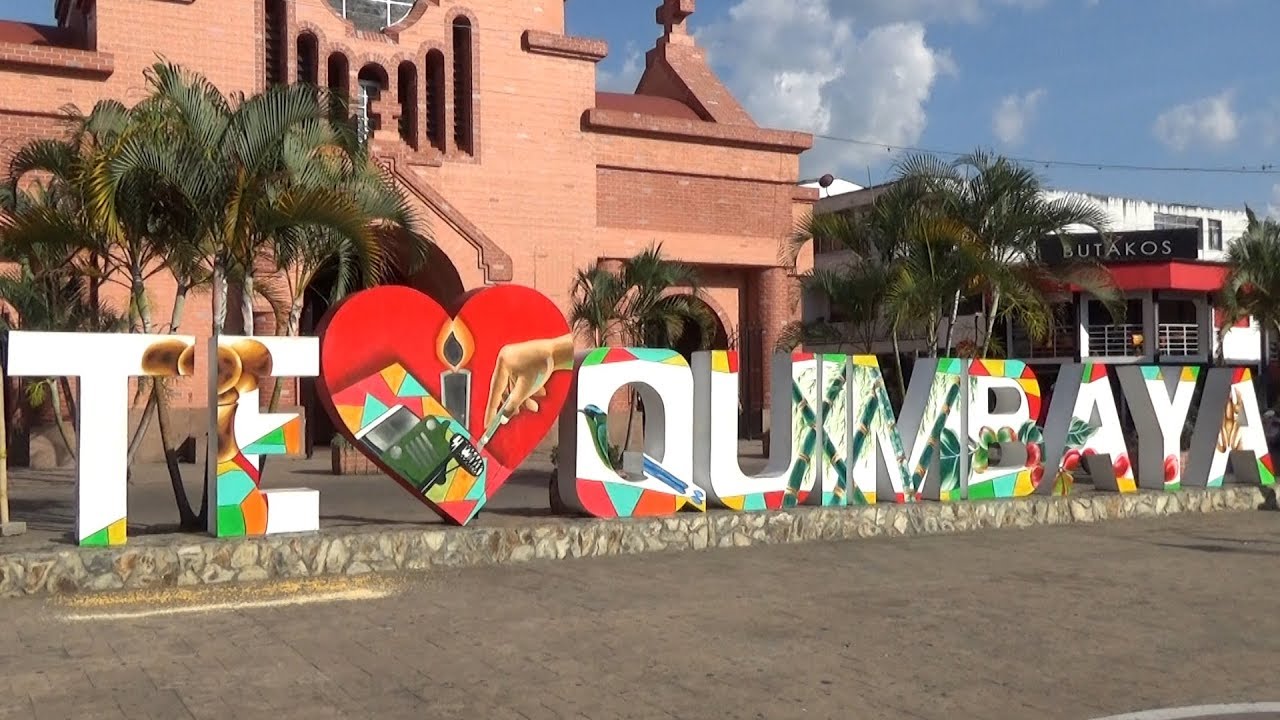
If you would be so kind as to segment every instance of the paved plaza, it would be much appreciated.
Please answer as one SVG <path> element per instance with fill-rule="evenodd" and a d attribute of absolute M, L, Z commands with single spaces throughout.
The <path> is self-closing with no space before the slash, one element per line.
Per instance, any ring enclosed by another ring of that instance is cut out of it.
<path fill-rule="evenodd" d="M 0 601 L 4 641 L 0 643 L 0 718 L 424 718 L 1056 718 L 1083 720 L 1154 708 L 1280 700 L 1273 669 L 1280 647 L 1275 595 L 1280 513 L 1247 512 L 937 536 L 544 562 L 390 577 L 118 595 Z"/>

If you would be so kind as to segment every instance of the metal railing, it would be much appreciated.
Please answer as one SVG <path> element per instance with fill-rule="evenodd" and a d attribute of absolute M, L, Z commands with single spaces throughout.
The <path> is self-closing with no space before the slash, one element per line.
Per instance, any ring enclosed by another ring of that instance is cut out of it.
<path fill-rule="evenodd" d="M 1164 356 L 1187 357 L 1199 356 L 1202 352 L 1200 327 L 1196 324 L 1161 323 L 1158 327 L 1158 351 Z"/>
<path fill-rule="evenodd" d="M 1090 325 L 1086 328 L 1088 336 L 1088 353 L 1090 357 L 1141 357 L 1149 340 L 1144 337 L 1144 327 L 1140 324 L 1120 324 L 1118 325 Z M 1143 343 L 1135 343 L 1135 337 L 1142 337 Z"/>
<path fill-rule="evenodd" d="M 1078 333 L 1076 327 L 1062 327 L 1058 329 L 1042 342 L 1035 342 L 1022 327 L 1014 325 L 1008 356 L 1027 359 L 1062 358 L 1070 358 L 1076 355 L 1078 343 Z"/>

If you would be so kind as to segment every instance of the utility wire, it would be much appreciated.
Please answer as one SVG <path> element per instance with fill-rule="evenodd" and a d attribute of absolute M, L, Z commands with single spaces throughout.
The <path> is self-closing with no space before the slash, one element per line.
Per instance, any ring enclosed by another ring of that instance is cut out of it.
<path fill-rule="evenodd" d="M 1280 167 L 1273 163 L 1262 164 L 1257 166 L 1222 167 L 1166 166 L 1106 163 L 1045 159 L 1010 156 L 1003 156 L 1010 160 L 1025 164 L 1041 165 L 1045 167 L 1064 167 L 1103 170 L 1179 173 L 1235 174 L 1240 175 L 1280 175 Z M 813 137 L 831 141 L 870 147 L 883 148 L 888 152 L 903 151 L 954 157 L 960 157 L 970 153 L 930 149 L 911 146 L 892 145 L 870 141 L 819 134 Z"/>

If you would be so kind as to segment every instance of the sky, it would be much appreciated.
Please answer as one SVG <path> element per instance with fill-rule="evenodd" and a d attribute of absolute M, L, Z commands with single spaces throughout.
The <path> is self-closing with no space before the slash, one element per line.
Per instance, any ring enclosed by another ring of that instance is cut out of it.
<path fill-rule="evenodd" d="M 888 180 L 902 146 L 957 153 L 983 148 L 1022 159 L 1186 168 L 1273 168 L 1272 174 L 1156 172 L 1032 165 L 1054 187 L 1160 201 L 1237 208 L 1245 204 L 1280 217 L 1280 68 L 1272 35 L 1280 23 L 1280 3 L 1273 0 L 698 0 L 688 23 L 720 76 L 761 126 L 801 130 L 863 144 L 820 138 L 801 160 L 806 178 L 832 173 L 862 185 Z M 600 89 L 632 91 L 643 68 L 643 56 L 661 32 L 653 16 L 659 0 L 570 0 L 566 6 L 568 32 L 608 40 L 611 54 L 599 66 Z M 48 22 L 52 0 L 0 0 L 0 17 Z"/>

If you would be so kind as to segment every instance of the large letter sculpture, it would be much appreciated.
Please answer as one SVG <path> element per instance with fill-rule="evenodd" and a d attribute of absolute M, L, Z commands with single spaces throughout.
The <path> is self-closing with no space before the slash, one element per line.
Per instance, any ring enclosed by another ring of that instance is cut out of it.
<path fill-rule="evenodd" d="M 684 357 L 671 350 L 631 348 L 599 348 L 580 358 L 571 396 L 573 400 L 565 405 L 560 424 L 558 493 L 566 505 L 599 518 L 669 515 L 685 507 L 706 510 L 706 494 L 693 480 L 694 381 Z M 625 455 L 620 469 L 608 433 L 609 402 L 616 391 L 634 384 L 643 404 L 643 452 Z"/>
<path fill-rule="evenodd" d="M 211 443 L 216 449 L 216 463 L 210 463 L 210 507 L 216 509 L 208 515 L 208 531 L 218 537 L 250 536 L 319 530 L 319 492 L 308 488 L 261 490 L 262 456 L 298 453 L 302 445 L 302 419 L 295 413 L 259 414 L 261 387 L 276 377 L 314 377 L 318 372 L 318 340 L 310 337 L 245 337 L 223 336 L 209 341 L 210 366 L 217 369 L 209 376 Z"/>
<path fill-rule="evenodd" d="M 965 438 L 964 393 L 966 369 L 962 360 L 954 358 L 942 358 L 934 360 L 916 360 L 900 426 L 915 438 L 907 462 L 910 485 L 917 499 L 948 502 L 962 500 L 964 492 L 968 454 L 961 438 Z"/>
<path fill-rule="evenodd" d="M 717 505 L 737 510 L 774 510 L 782 508 L 789 491 L 797 504 L 806 502 L 816 483 L 820 458 L 815 457 L 819 431 L 816 420 L 823 407 L 817 400 L 819 362 L 813 354 L 773 355 L 771 367 L 772 406 L 770 418 L 770 448 L 768 464 L 761 474 L 749 477 L 741 469 L 738 452 L 739 356 L 736 351 L 696 352 L 693 357 L 696 399 L 694 403 L 694 478 Z M 800 410 L 806 406 L 817 411 L 806 417 Z"/>
<path fill-rule="evenodd" d="M 80 389 L 76 498 L 76 537 L 79 544 L 95 546 L 118 545 L 126 542 L 127 512 L 127 466 L 129 383 L 131 377 L 193 375 L 195 338 L 187 336 L 162 336 L 133 334 L 14 332 L 10 333 L 9 374 L 19 377 L 78 377 Z"/>
<path fill-rule="evenodd" d="M 848 462 L 850 478 L 843 492 L 838 485 L 832 504 L 876 504 L 884 499 L 899 503 L 914 500 L 914 489 L 908 490 L 912 479 L 906 471 L 907 459 L 895 412 L 876 355 L 852 356 L 848 370 L 850 379 L 847 383 L 849 438 Z M 912 426 L 912 436 L 918 428 Z"/>
<path fill-rule="evenodd" d="M 1069 492 L 1072 475 L 1081 473 L 1089 477 L 1096 490 L 1129 493 L 1137 491 L 1126 443 L 1120 423 L 1114 394 L 1105 365 L 1095 363 L 1071 364 L 1061 366 L 1045 425 L 1045 433 L 1052 441 L 1046 445 L 1045 458 L 1046 473 L 1053 470 L 1056 483 L 1041 485 L 1042 492 Z"/>
<path fill-rule="evenodd" d="M 567 397 L 574 355 L 573 337 L 557 305 L 535 290 L 514 284 L 481 289 L 459 299 L 457 312 L 448 312 L 428 296 L 404 286 L 383 286 L 356 293 L 332 308 L 322 324 L 320 394 L 341 433 L 389 475 L 448 522 L 461 525 L 470 521 L 547 434 Z"/>
<path fill-rule="evenodd" d="M 1195 487 L 1221 487 L 1227 483 L 1275 485 L 1275 468 L 1266 440 L 1250 370 L 1246 368 L 1212 368 L 1208 374 L 1191 443 L 1189 465 L 1183 483 Z"/>
<path fill-rule="evenodd" d="M 1043 435 L 1038 423 L 1041 401 L 1040 387 L 1034 373 L 1025 363 L 1015 360 L 973 360 L 969 366 L 969 387 L 967 431 L 971 470 L 966 491 L 967 499 L 1009 498 L 1031 495 L 1042 480 L 1044 471 L 1041 461 L 1043 453 Z"/>
<path fill-rule="evenodd" d="M 1132 413 L 1138 434 L 1143 440 L 1138 447 L 1137 480 L 1139 487 L 1173 492 L 1180 489 L 1183 471 L 1180 455 L 1183 430 L 1187 420 L 1199 377 L 1199 368 L 1191 366 L 1126 366 L 1117 368 L 1117 374 Z"/>

